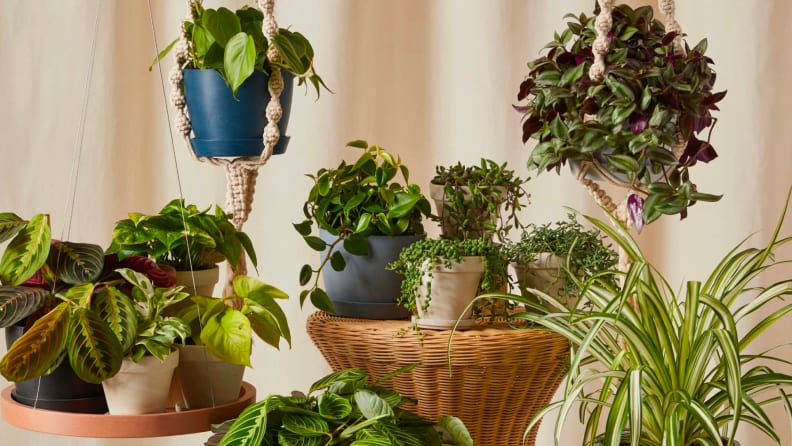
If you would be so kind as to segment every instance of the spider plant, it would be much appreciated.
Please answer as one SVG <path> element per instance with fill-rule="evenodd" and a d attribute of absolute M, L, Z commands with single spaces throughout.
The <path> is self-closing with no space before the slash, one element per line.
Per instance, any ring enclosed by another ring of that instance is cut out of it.
<path fill-rule="evenodd" d="M 580 416 L 585 425 L 584 445 L 616 446 L 622 444 L 653 446 L 733 445 L 736 432 L 741 423 L 752 425 L 780 445 L 780 439 L 764 408 L 770 404 L 782 404 L 792 414 L 788 393 L 792 376 L 776 371 L 774 366 L 790 363 L 775 355 L 772 349 L 758 353 L 752 345 L 757 338 L 792 312 L 792 304 L 779 302 L 792 292 L 792 277 L 765 286 L 760 277 L 790 261 L 774 259 L 774 253 L 792 238 L 779 236 L 790 196 L 769 243 L 761 248 L 747 248 L 744 241 L 727 253 L 705 281 L 689 281 L 677 291 L 646 259 L 628 232 L 611 217 L 614 228 L 600 220 L 586 217 L 627 251 L 633 262 L 622 278 L 622 289 L 613 287 L 599 274 L 581 284 L 581 296 L 589 305 L 570 312 L 555 297 L 543 294 L 545 306 L 511 294 L 507 297 L 550 312 L 544 315 L 532 312 L 514 315 L 566 336 L 571 346 L 570 368 L 561 398 L 541 410 L 527 427 L 527 432 L 549 413 L 557 410 L 559 415 L 555 425 L 555 445 L 559 444 L 563 426 L 576 401 L 580 403 Z"/>

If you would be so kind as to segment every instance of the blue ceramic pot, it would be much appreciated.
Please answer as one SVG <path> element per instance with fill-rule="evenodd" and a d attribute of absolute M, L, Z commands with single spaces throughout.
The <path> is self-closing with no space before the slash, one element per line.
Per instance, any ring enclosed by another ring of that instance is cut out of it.
<path fill-rule="evenodd" d="M 194 135 L 192 139 L 194 151 L 199 156 L 222 157 L 260 156 L 264 148 L 262 135 L 267 122 L 265 109 L 271 97 L 267 87 L 268 76 L 261 72 L 255 72 L 239 87 L 235 100 L 231 90 L 216 70 L 185 69 L 183 82 L 186 102 Z M 273 154 L 281 154 L 285 152 L 289 139 L 285 134 L 287 129 L 293 94 L 293 75 L 281 70 L 284 80 L 284 88 L 280 98 L 283 115 L 278 125 L 281 135 L 278 143 L 274 149 Z"/>

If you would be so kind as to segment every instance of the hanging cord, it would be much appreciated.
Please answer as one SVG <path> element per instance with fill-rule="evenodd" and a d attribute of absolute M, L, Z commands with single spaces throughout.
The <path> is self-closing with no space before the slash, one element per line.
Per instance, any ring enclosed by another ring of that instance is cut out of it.
<path fill-rule="evenodd" d="M 171 120 L 170 113 L 167 106 L 167 94 L 165 88 L 164 76 L 160 60 L 157 58 L 157 65 L 166 117 L 170 141 L 172 158 L 174 163 L 178 190 L 180 198 L 184 204 L 184 196 L 180 173 L 179 165 L 175 147 L 175 141 L 171 124 Z M 205 348 L 203 351 L 204 367 L 208 382 L 211 407 L 216 407 L 215 394 L 212 380 L 210 374 L 208 353 Z M 160 51 L 158 41 L 151 4 L 151 0 L 147 0 L 148 9 L 152 34 L 154 45 L 155 55 L 159 55 Z M 193 290 L 197 289 L 192 259 L 190 243 L 186 243 L 187 257 L 190 273 Z M 196 306 L 199 329 L 203 331 L 202 316 L 200 306 Z M 184 206 L 180 206 L 181 213 L 182 227 L 186 230 L 187 227 Z"/>

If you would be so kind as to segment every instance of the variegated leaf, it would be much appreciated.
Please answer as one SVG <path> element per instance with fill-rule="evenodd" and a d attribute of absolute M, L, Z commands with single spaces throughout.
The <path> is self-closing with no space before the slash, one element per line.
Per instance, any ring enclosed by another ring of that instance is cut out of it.
<path fill-rule="evenodd" d="M 86 382 L 98 384 L 116 374 L 120 368 L 124 353 L 116 335 L 100 317 L 97 313 L 90 309 L 81 307 L 75 309 L 72 313 L 67 336 L 67 348 L 70 364 L 76 375 Z"/>
<path fill-rule="evenodd" d="M 50 295 L 48 291 L 40 288 L 24 287 L 0 287 L 0 328 L 8 327 L 23 319 L 39 309 L 44 302 Z"/>
<path fill-rule="evenodd" d="M 96 286 L 95 284 L 89 282 L 67 288 L 64 293 L 57 295 L 68 302 L 74 307 L 80 306 L 85 307 L 89 307 L 92 296 Z"/>
<path fill-rule="evenodd" d="M 97 245 L 93 244 L 66 242 L 61 242 L 53 244 L 47 263 L 50 267 L 63 282 L 74 285 L 95 281 L 101 274 L 104 264 L 104 252 L 103 248 Z"/>
<path fill-rule="evenodd" d="M 0 243 L 2 243 L 9 240 L 25 227 L 27 222 L 16 215 L 12 213 L 0 213 Z"/>
<path fill-rule="evenodd" d="M 92 307 L 102 320 L 106 322 L 108 326 L 115 334 L 120 344 L 123 351 L 126 351 L 132 346 L 137 332 L 138 320 L 134 304 L 130 298 L 114 287 L 107 287 L 93 298 Z"/>
<path fill-rule="evenodd" d="M 309 415 L 305 413 L 287 413 L 283 414 L 282 424 L 285 429 L 302 437 L 322 437 L 330 432 L 329 423 L 318 414 L 314 415 Z"/>
<path fill-rule="evenodd" d="M 270 400 L 268 399 L 249 405 L 239 416 L 222 439 L 219 446 L 260 446 L 267 428 L 267 417 Z"/>
<path fill-rule="evenodd" d="M 36 214 L 13 239 L 6 248 L 0 261 L 0 282 L 5 285 L 15 286 L 20 284 L 29 278 L 44 265 L 50 250 L 51 234 L 46 217 L 42 214 Z"/>
<path fill-rule="evenodd" d="M 7 380 L 16 382 L 34 378 L 46 374 L 53 364 L 60 356 L 65 347 L 69 315 L 69 304 L 64 302 L 35 322 L 33 326 L 14 343 L 0 362 L 0 372 Z"/>

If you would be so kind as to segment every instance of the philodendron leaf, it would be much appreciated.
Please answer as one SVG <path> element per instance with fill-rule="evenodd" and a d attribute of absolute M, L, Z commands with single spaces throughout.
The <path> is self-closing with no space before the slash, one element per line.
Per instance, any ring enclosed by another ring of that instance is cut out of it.
<path fill-rule="evenodd" d="M 64 350 L 66 342 L 66 335 L 69 318 L 69 304 L 64 302 L 35 322 L 32 327 L 19 338 L 14 343 L 0 362 L 0 373 L 9 381 L 18 382 L 46 374 L 52 365 L 61 355 Z"/>
<path fill-rule="evenodd" d="M 267 399 L 248 406 L 239 416 L 229 429 L 220 442 L 218 446 L 261 446 L 264 434 L 267 429 L 267 417 L 270 400 Z"/>
<path fill-rule="evenodd" d="M 352 406 L 348 399 L 337 395 L 331 392 L 326 392 L 319 396 L 318 405 L 319 412 L 323 417 L 338 420 L 342 420 L 351 414 L 352 410 Z"/>
<path fill-rule="evenodd" d="M 12 238 L 24 228 L 27 222 L 16 215 L 12 213 L 0 213 L 0 244 Z"/>
<path fill-rule="evenodd" d="M 44 265 L 50 250 L 51 232 L 45 215 L 37 213 L 13 239 L 6 248 L 0 261 L 0 282 L 5 285 L 15 286 L 21 284 L 29 278 Z"/>
<path fill-rule="evenodd" d="M 288 299 L 288 295 L 281 290 L 273 286 L 267 284 L 257 279 L 247 276 L 236 276 L 232 283 L 234 291 L 237 296 L 245 298 L 254 293 L 263 293 L 271 298 L 278 299 Z"/>
<path fill-rule="evenodd" d="M 38 309 L 50 295 L 49 291 L 40 288 L 24 287 L 0 287 L 0 328 L 4 328 L 12 325 L 28 316 Z"/>
<path fill-rule="evenodd" d="M 223 360 L 231 363 L 250 366 L 250 357 L 252 345 L 252 331 L 250 322 L 246 316 L 239 311 L 230 308 L 208 320 L 201 331 L 201 340 L 214 355 Z"/>
<path fill-rule="evenodd" d="M 320 437 L 330 432 L 329 424 L 319 414 L 311 415 L 304 413 L 292 413 L 286 412 L 283 417 L 282 422 L 284 428 L 293 433 L 307 437 Z"/>
<path fill-rule="evenodd" d="M 224 70 L 235 98 L 237 91 L 244 81 L 250 77 L 254 70 L 256 54 L 253 38 L 244 32 L 240 32 L 229 40 L 226 46 L 224 56 Z"/>
<path fill-rule="evenodd" d="M 91 309 L 82 307 L 73 310 L 70 320 L 67 338 L 67 347 L 69 362 L 76 375 L 86 382 L 98 384 L 116 374 L 120 368 L 124 353 L 116 335 L 98 314 Z"/>
<path fill-rule="evenodd" d="M 206 10 L 204 16 L 203 24 L 212 36 L 221 46 L 226 47 L 230 40 L 241 31 L 241 24 L 239 19 L 234 12 L 225 7 L 221 7 L 214 11 Z"/>
<path fill-rule="evenodd" d="M 95 281 L 101 274 L 104 264 L 104 249 L 100 246 L 93 244 L 66 242 L 58 242 L 53 245 L 47 260 L 48 265 L 63 282 L 74 285 Z"/>
<path fill-rule="evenodd" d="M 130 298 L 114 287 L 106 287 L 93 298 L 92 307 L 93 309 L 115 334 L 120 344 L 122 351 L 126 351 L 132 346 L 137 332 L 138 320 L 134 305 Z"/>
<path fill-rule="evenodd" d="M 442 416 L 438 422 L 439 426 L 445 430 L 454 440 L 456 445 L 465 446 L 473 446 L 474 442 L 468 430 L 460 419 L 452 416 Z"/>
<path fill-rule="evenodd" d="M 249 293 L 244 303 L 249 307 L 251 311 L 248 315 L 253 329 L 260 338 L 275 348 L 279 348 L 280 337 L 284 338 L 291 347 L 291 336 L 286 315 L 274 299 L 280 298 L 286 294 L 274 287 L 268 286 Z"/>
<path fill-rule="evenodd" d="M 355 392 L 354 397 L 359 409 L 365 418 L 370 419 L 377 419 L 385 417 L 393 417 L 394 413 L 390 405 L 382 398 L 370 391 L 366 390 L 359 390 Z"/>

